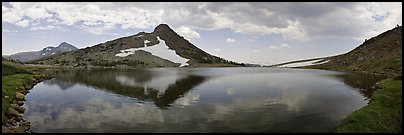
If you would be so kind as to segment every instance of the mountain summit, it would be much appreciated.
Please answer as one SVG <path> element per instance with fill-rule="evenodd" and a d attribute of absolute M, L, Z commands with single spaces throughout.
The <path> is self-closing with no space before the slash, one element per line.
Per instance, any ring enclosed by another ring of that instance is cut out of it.
<path fill-rule="evenodd" d="M 228 61 L 224 59 L 211 55 L 200 49 L 179 35 L 166 24 L 159 24 L 152 33 L 140 32 L 132 36 L 124 37 L 75 51 L 36 61 L 35 63 L 42 64 L 50 64 L 74 66 L 104 66 L 127 67 L 170 67 L 189 66 L 193 67 L 215 65 L 236 66 L 237 63 Z"/>
<path fill-rule="evenodd" d="M 62 42 L 58 47 L 58 48 L 62 48 L 68 50 L 76 50 L 79 49 L 70 44 L 66 42 Z"/>
<path fill-rule="evenodd" d="M 23 62 L 28 62 L 36 60 L 58 54 L 65 52 L 73 51 L 79 49 L 74 46 L 68 43 L 64 42 L 62 42 L 58 47 L 54 47 L 50 46 L 42 49 L 43 50 L 38 51 L 24 52 L 13 54 L 7 57 L 11 58 L 9 59 L 17 60 Z"/>
<path fill-rule="evenodd" d="M 221 59 L 217 57 L 211 55 L 200 49 L 181 36 L 176 33 L 166 24 L 159 24 L 154 30 L 152 34 L 159 36 L 162 40 L 164 40 L 169 48 L 176 51 L 177 54 L 185 58 L 190 59 L 189 64 L 206 63 L 222 63 Z"/>

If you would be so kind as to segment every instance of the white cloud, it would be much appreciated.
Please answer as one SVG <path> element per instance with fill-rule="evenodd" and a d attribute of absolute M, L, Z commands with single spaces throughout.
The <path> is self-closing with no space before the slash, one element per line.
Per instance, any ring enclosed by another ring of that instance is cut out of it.
<path fill-rule="evenodd" d="M 26 20 L 22 20 L 15 23 L 15 25 L 19 26 L 24 28 L 29 26 L 29 21 L 25 19 Z"/>
<path fill-rule="evenodd" d="M 280 45 L 270 45 L 269 44 L 268 49 L 272 49 L 285 48 L 290 48 L 290 46 L 288 44 L 284 43 Z"/>
<path fill-rule="evenodd" d="M 268 49 L 278 49 L 280 47 L 276 46 L 270 45 L 269 44 Z"/>
<path fill-rule="evenodd" d="M 197 32 L 188 27 L 184 26 L 182 26 L 174 30 L 178 33 L 178 34 L 189 40 L 193 38 L 200 38 L 200 34 Z"/>
<path fill-rule="evenodd" d="M 222 50 L 219 48 L 214 48 L 214 51 L 219 52 Z"/>
<path fill-rule="evenodd" d="M 30 30 L 47 30 L 57 28 L 55 26 L 51 25 L 46 25 L 48 26 L 43 26 L 31 27 Z"/>
<path fill-rule="evenodd" d="M 10 33 L 19 32 L 16 30 L 14 30 L 2 29 L 2 32 Z"/>
<path fill-rule="evenodd" d="M 284 43 L 281 45 L 279 46 L 285 48 L 290 48 L 290 46 L 288 44 Z"/>
<path fill-rule="evenodd" d="M 45 26 L 50 24 L 53 25 L 65 25 L 70 26 L 74 25 L 89 26 L 95 26 L 93 27 L 87 27 L 87 31 L 94 34 L 103 34 L 106 30 L 115 29 L 119 24 L 121 29 L 136 28 L 148 28 L 157 26 L 161 21 L 163 10 L 147 10 L 135 7 L 121 8 L 118 4 L 112 3 L 10 3 L 10 7 L 2 6 L 2 22 L 5 22 L 17 25 L 23 27 L 27 27 L 30 22 L 37 20 L 45 20 L 40 23 L 46 23 Z M 104 27 L 107 26 L 105 31 L 98 27 Z"/>
<path fill-rule="evenodd" d="M 258 53 L 262 51 L 259 50 L 252 50 L 253 53 Z"/>
<path fill-rule="evenodd" d="M 109 26 L 105 32 L 112 29 L 149 28 L 153 28 L 162 23 L 166 23 L 174 28 L 178 28 L 185 33 L 184 36 L 188 38 L 198 38 L 198 34 L 194 29 L 212 30 L 228 28 L 235 32 L 256 36 L 272 34 L 272 33 L 281 34 L 284 39 L 300 40 L 304 41 L 316 39 L 332 38 L 345 39 L 353 39 L 362 40 L 376 35 L 388 29 L 392 28 L 397 24 L 402 25 L 402 2 L 390 2 L 384 3 L 380 2 L 374 3 L 367 2 L 355 3 L 332 3 L 328 2 L 320 3 L 251 3 L 244 2 L 234 3 L 162 3 L 64 3 L 60 2 L 56 3 L 33 3 L 29 2 L 23 3 L 18 3 L 2 4 L 2 22 L 9 23 L 22 27 L 28 27 L 32 21 L 53 19 L 59 22 L 47 21 L 40 22 L 49 24 L 40 24 L 44 26 L 51 25 L 79 25 L 94 26 L 89 28 L 88 32 L 96 31 L 100 31 L 98 27 L 105 26 Z M 183 29 L 182 26 L 188 26 Z"/>
<path fill-rule="evenodd" d="M 231 38 L 227 38 L 226 41 L 227 42 L 232 43 L 236 42 L 236 40 Z"/>

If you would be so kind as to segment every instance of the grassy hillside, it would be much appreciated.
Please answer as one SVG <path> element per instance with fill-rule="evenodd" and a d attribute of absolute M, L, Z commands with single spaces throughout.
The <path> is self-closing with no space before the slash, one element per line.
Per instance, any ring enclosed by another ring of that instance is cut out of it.
<path fill-rule="evenodd" d="M 324 64 L 305 67 L 306 68 L 328 69 L 331 70 L 347 71 L 362 72 L 366 73 L 386 75 L 392 77 L 397 76 L 402 74 L 402 26 L 399 26 L 383 33 L 366 41 L 362 44 L 353 50 L 345 54 L 332 57 L 325 60 L 331 60 Z"/>
<path fill-rule="evenodd" d="M 326 59 L 330 58 L 328 57 L 324 57 L 320 58 L 315 58 L 309 59 L 299 60 L 287 62 L 273 65 L 267 67 L 277 67 L 290 64 L 301 63 L 311 61 L 320 60 L 322 60 L 321 61 L 315 62 L 312 64 L 318 63 L 322 63 L 320 62 L 326 61 Z M 320 59 L 325 59 L 323 60 Z"/>
<path fill-rule="evenodd" d="M 114 67 L 177 67 L 181 65 L 178 63 L 174 63 L 168 60 L 153 55 L 149 52 L 143 51 L 137 51 L 135 53 L 125 57 L 119 57 L 115 55 L 126 49 L 144 47 L 145 45 L 149 46 L 153 46 L 159 43 L 157 36 L 161 38 L 171 50 L 175 50 L 176 54 L 177 54 L 184 58 L 191 59 L 187 62 L 192 68 L 205 63 L 206 65 L 213 64 L 213 65 L 217 64 L 236 65 L 240 66 L 244 65 L 226 60 L 222 58 L 211 55 L 198 48 L 173 31 L 168 25 L 161 24 L 151 33 L 141 32 L 135 35 L 119 38 L 96 45 L 70 52 L 64 53 L 36 61 L 30 62 L 33 64 L 57 65 L 66 66 L 72 66 L 76 67 L 91 66 Z M 150 42 L 145 43 L 146 40 Z"/>

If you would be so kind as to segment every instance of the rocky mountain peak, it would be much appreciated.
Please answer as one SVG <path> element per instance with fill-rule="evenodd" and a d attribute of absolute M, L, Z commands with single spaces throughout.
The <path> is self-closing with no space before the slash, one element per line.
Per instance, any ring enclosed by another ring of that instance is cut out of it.
<path fill-rule="evenodd" d="M 174 34 L 177 35 L 167 24 L 160 24 L 154 29 L 153 33 L 159 35 L 165 35 L 169 34 L 170 35 Z"/>
<path fill-rule="evenodd" d="M 163 30 L 171 30 L 171 28 L 166 24 L 159 24 L 154 30 L 154 31 Z"/>
<path fill-rule="evenodd" d="M 74 46 L 66 42 L 62 42 L 58 47 L 74 47 Z"/>

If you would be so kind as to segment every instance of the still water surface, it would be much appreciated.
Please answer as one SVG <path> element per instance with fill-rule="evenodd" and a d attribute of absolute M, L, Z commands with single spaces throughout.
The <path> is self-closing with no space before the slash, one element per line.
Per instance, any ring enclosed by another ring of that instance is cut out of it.
<path fill-rule="evenodd" d="M 159 68 L 120 70 L 112 69 L 54 71 L 55 78 L 41 82 L 34 87 L 26 97 L 25 106 L 27 110 L 23 116 L 31 123 L 32 132 L 333 132 L 342 119 L 350 113 L 366 105 L 369 93 L 362 93 L 360 89 L 366 89 L 381 78 L 369 76 L 331 71 L 282 68 Z"/>

